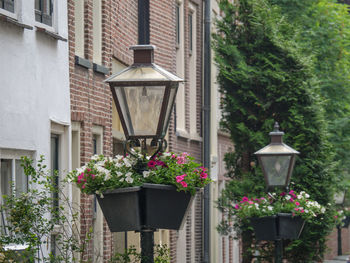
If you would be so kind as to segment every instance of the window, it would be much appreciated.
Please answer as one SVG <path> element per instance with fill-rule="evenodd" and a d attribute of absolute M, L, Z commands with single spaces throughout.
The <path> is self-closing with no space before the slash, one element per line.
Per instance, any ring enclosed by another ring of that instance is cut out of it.
<path fill-rule="evenodd" d="M 75 0 L 74 3 L 74 9 L 75 29 L 75 54 L 80 57 L 84 58 L 84 0 Z"/>
<path fill-rule="evenodd" d="M 177 3 L 175 11 L 176 27 L 176 45 L 180 45 L 180 7 Z"/>
<path fill-rule="evenodd" d="M 192 13 L 188 15 L 188 21 L 189 31 L 188 29 L 189 35 L 189 49 L 190 53 L 192 52 L 193 48 L 193 17 Z"/>
<path fill-rule="evenodd" d="M 21 164 L 21 156 L 25 156 L 32 157 L 32 153 L 27 151 L 18 151 L 14 150 L 0 149 L 0 203 L 3 203 L 3 195 L 10 195 L 14 193 L 14 190 L 17 196 L 24 192 L 28 192 L 28 177 L 24 174 L 24 170 Z M 1 213 L 0 226 L 6 226 L 6 214 Z M 1 227 L 1 232 L 7 232 L 6 228 Z"/>
<path fill-rule="evenodd" d="M 0 8 L 4 9 L 10 12 L 14 12 L 14 0 L 0 0 Z"/>
<path fill-rule="evenodd" d="M 93 3 L 93 62 L 100 65 L 102 64 L 102 5 L 101 0 L 94 0 Z"/>
<path fill-rule="evenodd" d="M 35 20 L 38 22 L 45 24 L 49 26 L 52 26 L 52 22 L 53 6 L 52 0 L 35 0 Z"/>

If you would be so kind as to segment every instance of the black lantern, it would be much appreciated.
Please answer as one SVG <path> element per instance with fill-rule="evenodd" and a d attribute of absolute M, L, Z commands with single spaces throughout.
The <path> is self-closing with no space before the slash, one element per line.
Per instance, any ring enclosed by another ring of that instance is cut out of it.
<path fill-rule="evenodd" d="M 106 81 L 110 86 L 119 115 L 126 139 L 130 140 L 151 138 L 155 140 L 162 140 L 166 133 L 171 113 L 175 99 L 179 83 L 184 80 L 167 71 L 154 63 L 154 51 L 155 47 L 152 45 L 138 45 L 130 47 L 134 52 L 134 62 L 132 65 L 121 72 L 111 76 Z"/>
<path fill-rule="evenodd" d="M 269 133 L 271 137 L 271 143 L 255 153 L 258 157 L 260 165 L 261 164 L 263 173 L 265 177 L 266 184 L 269 189 L 276 187 L 287 187 L 289 184 L 292 172 L 294 167 L 296 155 L 300 153 L 287 145 L 283 143 L 282 139 L 284 132 L 279 131 L 279 126 L 277 122 L 276 122 L 274 127 L 274 131 Z"/>

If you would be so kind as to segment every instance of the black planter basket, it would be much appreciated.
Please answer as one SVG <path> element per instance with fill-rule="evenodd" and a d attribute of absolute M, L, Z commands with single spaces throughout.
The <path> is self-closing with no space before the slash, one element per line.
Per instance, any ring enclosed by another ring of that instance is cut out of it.
<path fill-rule="evenodd" d="M 143 229 L 167 229 L 178 230 L 182 228 L 184 219 L 194 197 L 190 193 L 178 192 L 174 186 L 151 184 L 144 184 L 139 187 L 132 187 L 106 191 L 102 199 L 98 194 L 97 198 L 111 232 L 136 231 Z"/>
<path fill-rule="evenodd" d="M 258 240 L 267 240 L 269 241 L 281 239 L 298 239 L 303 229 L 305 221 L 302 218 L 297 216 L 293 218 L 292 214 L 286 213 L 278 213 L 277 215 L 265 217 L 257 218 L 250 218 L 251 225 L 254 229 L 255 235 Z"/>
<path fill-rule="evenodd" d="M 344 228 L 348 228 L 350 223 L 350 216 L 346 216 L 342 221 L 343 225 L 342 227 Z"/>

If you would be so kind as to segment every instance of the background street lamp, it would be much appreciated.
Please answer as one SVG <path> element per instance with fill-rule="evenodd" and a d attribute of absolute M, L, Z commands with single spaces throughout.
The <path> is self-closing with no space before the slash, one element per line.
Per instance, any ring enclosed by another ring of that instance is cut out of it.
<path fill-rule="evenodd" d="M 340 206 L 343 207 L 344 205 L 345 200 L 346 192 L 345 190 L 341 191 L 340 191 L 336 193 L 335 192 L 334 198 L 335 204 Z M 338 250 L 337 252 L 338 256 L 342 255 L 342 225 L 338 225 L 337 228 L 337 244 Z"/>
<path fill-rule="evenodd" d="M 274 126 L 274 131 L 270 132 L 271 140 L 270 144 L 261 149 L 255 153 L 258 157 L 265 179 L 268 190 L 277 187 L 281 187 L 286 188 L 288 187 L 295 162 L 295 156 L 300 153 L 287 145 L 284 144 L 282 139 L 284 132 L 279 131 L 279 126 L 277 121 Z"/>
<path fill-rule="evenodd" d="M 279 131 L 279 126 L 277 121 L 274 126 L 274 131 L 270 132 L 271 140 L 270 144 L 261 149 L 255 153 L 258 157 L 265 179 L 268 190 L 272 189 L 276 187 L 288 188 L 290 181 L 291 175 L 293 171 L 296 155 L 300 153 L 287 145 L 284 144 L 282 139 L 284 132 Z M 283 259 L 283 243 L 281 238 L 278 238 L 275 242 L 275 263 L 282 263 Z"/>
<path fill-rule="evenodd" d="M 105 80 L 110 86 L 113 97 L 126 138 L 125 149 L 141 146 L 141 152 L 147 153 L 147 145 L 158 147 L 153 156 L 158 152 L 166 149 L 166 141 L 163 139 L 166 134 L 179 83 L 184 80 L 167 71 L 154 63 L 154 51 L 155 47 L 152 45 L 137 45 L 130 48 L 134 53 L 134 63 L 123 71 L 112 76 Z M 140 230 L 141 240 L 141 263 L 153 263 L 154 234 L 155 229 L 149 228 L 145 228 Z"/>

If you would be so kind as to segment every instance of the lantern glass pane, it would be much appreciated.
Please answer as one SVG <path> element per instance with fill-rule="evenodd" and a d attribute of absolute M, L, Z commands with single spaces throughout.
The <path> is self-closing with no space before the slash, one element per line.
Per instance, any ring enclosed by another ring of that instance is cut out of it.
<path fill-rule="evenodd" d="M 344 203 L 345 196 L 345 192 L 343 191 L 341 192 L 339 192 L 334 195 L 334 199 L 336 204 L 340 204 L 339 205 Z"/>
<path fill-rule="evenodd" d="M 261 161 L 263 166 L 266 173 L 267 178 L 269 186 L 284 186 L 286 183 L 289 168 L 291 160 L 291 156 L 289 155 L 283 155 L 281 156 L 261 156 Z"/>
<path fill-rule="evenodd" d="M 162 135 L 164 136 L 166 134 L 169 121 L 170 117 L 171 111 L 173 108 L 174 101 L 176 96 L 177 88 L 177 86 L 173 87 L 172 86 L 170 90 L 169 101 L 167 107 L 166 113 L 163 126 L 162 129 Z"/>
<path fill-rule="evenodd" d="M 165 86 L 132 86 L 130 87 L 116 87 L 116 93 L 122 113 L 124 119 L 130 136 L 149 136 L 156 135 L 157 128 L 159 120 L 161 108 L 164 96 Z"/>

